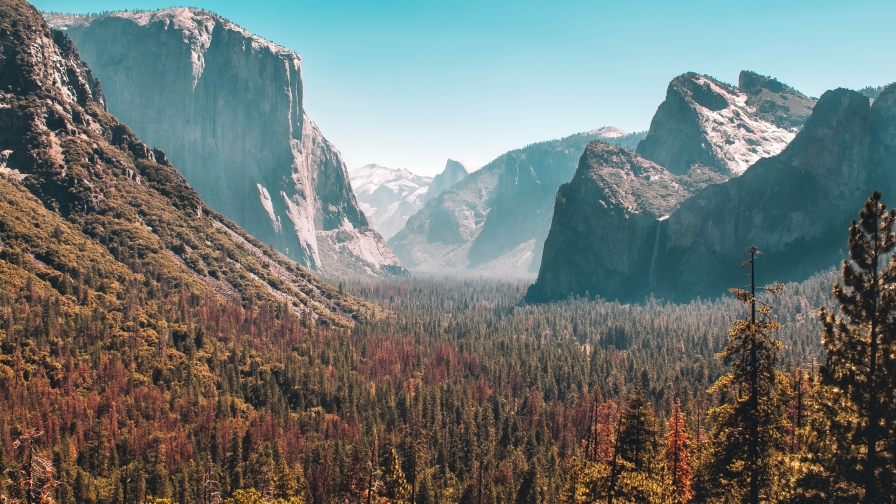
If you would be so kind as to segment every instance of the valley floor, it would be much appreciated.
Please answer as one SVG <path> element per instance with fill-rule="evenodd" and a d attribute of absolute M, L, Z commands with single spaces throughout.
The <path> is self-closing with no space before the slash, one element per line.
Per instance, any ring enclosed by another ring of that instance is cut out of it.
<path fill-rule="evenodd" d="M 105 331 L 103 322 L 67 321 L 49 332 L 68 336 L 47 339 L 45 321 L 58 299 L 52 292 L 22 285 L 1 297 L 4 334 L 0 364 L 1 469 L 18 470 L 23 458 L 11 442 L 32 427 L 44 433 L 28 445 L 56 468 L 54 495 L 58 502 L 142 502 L 150 496 L 175 502 L 210 502 L 209 494 L 230 498 L 227 502 L 253 502 L 253 493 L 299 502 L 356 502 L 371 493 L 394 502 L 567 502 L 576 468 L 597 448 L 592 428 L 609 426 L 596 420 L 596 411 L 619 414 L 638 390 L 663 426 L 678 408 L 688 416 L 687 431 L 706 435 L 702 419 L 719 398 L 705 392 L 726 369 L 716 355 L 724 347 L 732 320 L 745 315 L 744 306 L 730 298 L 677 305 L 648 300 L 638 305 L 580 299 L 542 305 L 523 305 L 526 283 L 425 278 L 410 278 L 372 283 L 347 283 L 342 289 L 388 309 L 387 314 L 349 329 L 320 329 L 286 311 L 190 299 L 165 312 L 170 333 L 163 337 Z M 833 302 L 828 293 L 837 275 L 832 270 L 786 288 L 773 302 L 782 330 L 784 372 L 814 365 L 822 357 L 816 308 Z M 21 492 L 9 484 L 1 492 Z"/>

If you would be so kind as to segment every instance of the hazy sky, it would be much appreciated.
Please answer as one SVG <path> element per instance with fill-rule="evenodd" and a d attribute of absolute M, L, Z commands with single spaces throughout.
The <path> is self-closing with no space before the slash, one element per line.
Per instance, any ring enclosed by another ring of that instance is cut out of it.
<path fill-rule="evenodd" d="M 351 170 L 369 162 L 429 174 L 440 172 L 447 157 L 468 158 L 483 164 L 509 149 L 611 124 L 629 131 L 646 129 L 671 77 L 694 70 L 734 84 L 742 68 L 773 76 L 814 97 L 834 87 L 858 88 L 896 81 L 896 2 L 888 1 L 646 1 L 555 1 L 505 0 L 396 1 L 330 0 L 282 2 L 262 0 L 177 0 L 217 12 L 250 31 L 298 52 L 303 58 L 306 109 L 328 139 L 342 152 Z M 39 9 L 81 13 L 107 10 L 164 8 L 172 0 L 35 0 Z"/>

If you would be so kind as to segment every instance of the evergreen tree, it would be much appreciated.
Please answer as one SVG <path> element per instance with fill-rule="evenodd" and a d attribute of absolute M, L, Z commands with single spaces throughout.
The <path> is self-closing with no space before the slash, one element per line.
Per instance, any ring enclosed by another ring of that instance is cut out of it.
<path fill-rule="evenodd" d="M 681 503 L 688 502 L 693 495 L 691 484 L 691 457 L 690 453 L 692 442 L 687 430 L 687 423 L 685 414 L 681 410 L 680 400 L 676 399 L 667 427 L 666 446 L 664 453 L 668 471 L 671 476 L 673 488 L 677 497 L 677 502 Z"/>
<path fill-rule="evenodd" d="M 771 318 L 771 307 L 757 300 L 755 282 L 755 260 L 760 251 L 752 246 L 747 251 L 749 258 L 744 264 L 750 267 L 750 290 L 730 289 L 733 294 L 750 309 L 750 317 L 745 320 L 736 320 L 729 332 L 728 342 L 720 356 L 730 369 L 713 386 L 709 392 L 723 394 L 722 403 L 709 412 L 714 422 L 710 437 L 712 445 L 708 464 L 704 469 L 710 471 L 713 491 L 727 495 L 731 499 L 752 504 L 774 500 L 774 485 L 781 454 L 786 450 L 786 378 L 777 370 L 778 354 L 783 345 L 770 335 L 779 330 L 780 324 Z M 760 289 L 776 294 L 782 290 L 782 285 L 772 285 Z"/>
<path fill-rule="evenodd" d="M 826 360 L 820 371 L 821 387 L 819 398 L 826 420 L 827 432 L 823 434 L 832 448 L 832 455 L 826 462 L 826 484 L 830 484 L 828 497 L 869 503 L 892 502 L 896 483 L 896 405 L 893 394 L 896 383 L 896 296 L 892 290 L 896 281 L 896 260 L 891 256 L 896 247 L 896 236 L 893 231 L 896 210 L 887 211 L 886 205 L 881 202 L 881 193 L 876 190 L 865 204 L 858 222 L 853 221 L 849 238 L 849 261 L 843 262 L 842 283 L 834 284 L 833 293 L 840 306 L 841 317 L 821 308 L 820 317 L 824 325 L 823 345 L 826 353 Z"/>
<path fill-rule="evenodd" d="M 629 398 L 629 402 L 622 416 L 617 440 L 618 446 L 618 461 L 636 471 L 643 471 L 647 469 L 649 464 L 657 458 L 659 447 L 658 433 L 653 409 L 646 400 L 643 389 L 639 388 L 636 393 Z"/>
<path fill-rule="evenodd" d="M 386 456 L 383 465 L 382 477 L 383 485 L 383 495 L 392 501 L 397 502 L 408 502 L 411 492 L 410 486 L 407 482 L 403 471 L 402 471 L 397 451 L 394 446 L 390 446 L 386 452 Z"/>

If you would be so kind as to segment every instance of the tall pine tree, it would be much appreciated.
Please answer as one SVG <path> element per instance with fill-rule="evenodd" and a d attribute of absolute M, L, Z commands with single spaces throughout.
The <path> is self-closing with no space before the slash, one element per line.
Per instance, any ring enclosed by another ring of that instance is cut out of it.
<path fill-rule="evenodd" d="M 826 439 L 832 448 L 823 480 L 829 485 L 827 498 L 866 503 L 892 502 L 896 486 L 896 456 L 894 386 L 896 378 L 896 320 L 896 294 L 892 291 L 896 280 L 896 262 L 892 257 L 896 244 L 893 228 L 896 210 L 887 211 L 886 205 L 881 202 L 881 193 L 875 191 L 864 205 L 858 222 L 854 221 L 850 229 L 849 246 L 850 260 L 843 263 L 842 282 L 834 285 L 833 293 L 840 306 L 840 316 L 821 309 L 820 316 L 824 326 L 823 344 L 827 357 L 820 373 L 822 390 L 818 397 L 826 419 Z"/>
<path fill-rule="evenodd" d="M 755 260 L 760 251 L 755 246 L 748 249 L 749 258 L 744 264 L 750 267 L 750 290 L 729 289 L 739 300 L 749 307 L 749 318 L 735 321 L 730 331 L 727 345 L 720 355 L 730 369 L 713 385 L 710 392 L 723 394 L 721 404 L 709 412 L 713 422 L 708 470 L 713 481 L 712 489 L 725 495 L 725 499 L 754 504 L 774 500 L 775 469 L 786 449 L 786 378 L 777 370 L 778 356 L 782 344 L 771 335 L 780 329 L 780 324 L 771 317 L 772 308 L 756 299 Z M 776 294 L 783 288 L 780 284 L 759 289 Z"/>

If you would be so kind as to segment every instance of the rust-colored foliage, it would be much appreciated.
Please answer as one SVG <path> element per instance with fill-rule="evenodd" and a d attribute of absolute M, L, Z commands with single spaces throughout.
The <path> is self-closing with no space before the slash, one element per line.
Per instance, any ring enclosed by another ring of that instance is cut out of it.
<path fill-rule="evenodd" d="M 692 442 L 691 437 L 687 430 L 687 419 L 681 408 L 680 400 L 676 399 L 667 427 L 666 447 L 664 452 L 667 468 L 672 478 L 672 483 L 679 503 L 689 502 L 693 495 L 691 484 L 692 475 L 691 460 L 691 454 Z"/>

